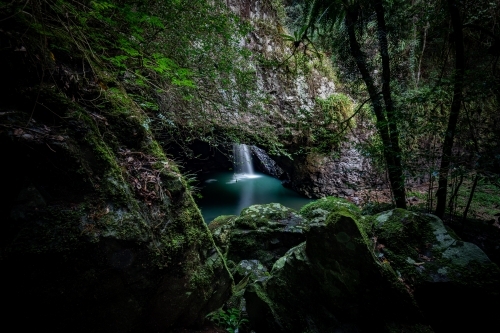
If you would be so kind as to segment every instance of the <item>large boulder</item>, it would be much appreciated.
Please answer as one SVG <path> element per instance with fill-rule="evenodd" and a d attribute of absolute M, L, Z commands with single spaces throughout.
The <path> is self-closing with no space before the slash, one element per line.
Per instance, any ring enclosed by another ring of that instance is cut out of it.
<path fill-rule="evenodd" d="M 431 331 L 422 324 L 423 320 L 410 295 L 389 265 L 379 262 L 373 256 L 371 243 L 363 228 L 352 215 L 345 212 L 329 214 L 326 221 L 312 224 L 307 234 L 307 241 L 291 249 L 275 263 L 271 272 L 271 278 L 266 281 L 256 283 L 247 288 L 245 295 L 250 321 L 257 331 L 290 332 L 334 332 L 387 331 L 394 329 L 404 329 L 408 332 L 420 330 Z"/>
<path fill-rule="evenodd" d="M 493 323 L 499 302 L 498 294 L 499 270 L 476 245 L 459 240 L 436 216 L 395 209 L 372 216 L 362 216 L 360 209 L 344 199 L 330 197 L 321 199 L 304 206 L 298 213 L 276 204 L 251 206 L 239 216 L 222 216 L 215 220 L 216 224 L 211 228 L 215 239 L 228 257 L 240 263 L 232 268 L 238 283 L 233 302 L 241 309 L 246 309 L 252 328 L 259 332 L 366 332 L 370 331 L 385 332 L 444 332 L 464 329 L 487 331 L 487 327 Z M 265 267 L 273 269 L 268 274 Z"/>
<path fill-rule="evenodd" d="M 446 228 L 440 219 L 432 215 L 415 213 L 399 209 L 395 209 L 375 215 L 372 219 L 375 254 L 381 262 L 389 263 L 412 293 L 426 317 L 437 331 L 461 330 L 468 329 L 472 331 L 488 331 L 488 327 L 495 324 L 495 319 L 500 311 L 500 298 L 498 286 L 500 285 L 500 271 L 476 244 L 461 241 L 452 231 Z"/>
<path fill-rule="evenodd" d="M 297 215 L 303 221 L 299 224 L 302 234 L 306 234 L 306 241 L 290 249 L 273 264 L 270 274 L 258 272 L 259 262 L 242 261 L 234 271 L 247 272 L 248 279 L 242 273 L 240 285 L 244 285 L 244 302 L 252 328 L 257 331 L 290 332 L 366 332 L 370 331 L 385 332 L 442 332 L 465 329 L 487 331 L 487 327 L 494 324 L 495 313 L 498 313 L 498 290 L 499 270 L 476 245 L 461 241 L 434 216 L 397 209 L 370 216 L 362 216 L 360 210 L 346 200 L 335 198 L 323 198 L 303 207 Z M 252 219 L 243 219 L 238 222 L 242 232 L 266 227 L 266 215 L 259 213 L 259 205 L 250 210 Z M 253 257 L 255 250 L 250 246 L 250 251 L 236 250 L 240 258 Z M 230 254 L 234 245 L 245 244 L 245 233 L 241 233 L 237 244 L 228 241 Z M 230 218 L 232 228 L 236 228 L 237 217 Z"/>
<path fill-rule="evenodd" d="M 265 266 L 270 269 L 276 260 L 286 253 L 288 249 L 299 244 L 305 240 L 305 236 L 306 220 L 299 214 L 295 211 L 280 204 L 274 203 L 262 205 L 253 205 L 243 210 L 239 216 L 224 216 L 216 218 L 210 225 L 210 229 L 217 245 L 221 247 L 229 260 L 238 263 L 242 260 L 258 260 Z"/>

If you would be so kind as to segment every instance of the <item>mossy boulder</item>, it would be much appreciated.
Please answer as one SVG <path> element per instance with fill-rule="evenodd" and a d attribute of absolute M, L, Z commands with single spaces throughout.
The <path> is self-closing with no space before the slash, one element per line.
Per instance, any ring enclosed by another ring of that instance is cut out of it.
<path fill-rule="evenodd" d="M 213 222 L 209 224 L 209 228 L 216 243 L 227 256 L 227 258 L 235 263 L 245 259 L 258 260 L 270 269 L 276 260 L 282 256 L 287 250 L 305 241 L 305 232 L 311 223 L 324 222 L 329 214 L 333 212 L 346 212 L 360 218 L 360 211 L 358 207 L 345 199 L 332 197 L 326 197 L 318 200 L 304 206 L 299 213 L 280 204 L 275 203 L 262 205 L 254 205 L 244 209 L 239 216 L 219 216 Z"/>
<path fill-rule="evenodd" d="M 486 329 L 500 309 L 500 302 L 498 285 L 500 285 L 500 270 L 484 253 L 480 248 L 473 244 L 461 241 L 452 231 L 446 228 L 441 220 L 433 215 L 416 213 L 400 209 L 395 209 L 375 215 L 372 219 L 373 225 L 373 235 L 376 242 L 374 246 L 376 254 L 380 261 L 389 263 L 413 293 L 415 298 L 431 323 L 438 331 L 453 329 L 460 330 L 466 328 L 471 330 Z M 444 308 L 452 315 L 448 317 L 440 309 Z M 468 318 L 476 318 L 473 320 L 464 320 Z"/>
<path fill-rule="evenodd" d="M 250 283 L 257 281 L 263 282 L 270 277 L 270 275 L 267 269 L 260 261 L 256 260 L 241 260 L 232 271 L 235 283 L 239 283 L 243 279 L 247 278 Z"/>
<path fill-rule="evenodd" d="M 471 330 L 478 328 L 485 330 L 498 310 L 498 269 L 476 245 L 460 241 L 436 216 L 395 209 L 372 216 L 362 216 L 357 207 L 342 199 L 328 198 L 318 200 L 302 208 L 300 214 L 275 204 L 251 206 L 238 217 L 221 217 L 215 230 L 225 230 L 225 239 L 229 258 L 254 260 L 242 262 L 247 263 L 263 259 L 262 266 L 271 268 L 270 277 L 266 274 L 260 278 L 256 275 L 238 273 L 237 304 L 245 304 L 252 328 L 257 331 L 292 332 L 366 332 L 374 330 L 380 332 L 445 332 L 449 329 L 459 330 L 464 327 Z M 298 243 L 289 242 L 289 248 L 281 247 L 279 251 L 285 251 L 282 257 L 276 258 L 278 253 L 271 245 L 277 231 L 281 237 L 290 237 L 290 231 L 297 242 L 305 235 L 305 242 Z M 460 315 L 459 320 L 448 316 L 441 309 L 451 309 Z M 463 305 L 474 304 L 474 309 Z M 236 266 L 235 272 L 244 269 Z"/>
<path fill-rule="evenodd" d="M 272 204 L 254 205 L 244 209 L 235 221 L 235 228 L 254 230 L 263 227 L 274 229 L 282 229 L 286 231 L 297 229 L 295 230 L 299 232 L 303 230 L 301 225 L 304 220 L 292 209 L 284 206 L 278 203 L 270 203 Z"/>
<path fill-rule="evenodd" d="M 243 210 L 240 215 L 230 222 L 235 226 L 229 233 L 229 242 L 227 254 L 227 258 L 237 263 L 243 260 L 258 260 L 265 266 L 270 269 L 275 261 L 279 258 L 289 249 L 305 240 L 305 236 L 306 220 L 295 211 L 280 204 L 273 203 L 264 205 L 253 205 Z"/>
<path fill-rule="evenodd" d="M 230 235 L 231 231 L 235 226 L 235 220 L 238 216 L 230 215 L 225 215 L 215 218 L 208 226 L 211 233 L 215 243 L 224 254 L 227 254 L 229 247 Z"/>
<path fill-rule="evenodd" d="M 307 236 L 307 241 L 291 249 L 273 265 L 270 279 L 248 286 L 245 294 L 247 309 L 251 324 L 257 331 L 290 332 L 347 332 L 390 331 L 389 327 L 404 329 L 408 332 L 417 332 L 418 327 L 430 331 L 423 323 L 423 319 L 411 296 L 389 265 L 379 262 L 373 255 L 372 244 L 362 227 L 353 215 L 346 212 L 329 214 L 325 221 L 311 224 Z"/>
<path fill-rule="evenodd" d="M 359 218 L 361 211 L 356 205 L 343 198 L 333 197 L 325 197 L 308 204 L 304 206 L 300 209 L 300 214 L 306 218 L 312 223 L 319 222 L 324 222 L 329 214 L 333 212 L 337 212 L 344 211 L 349 213 Z"/>

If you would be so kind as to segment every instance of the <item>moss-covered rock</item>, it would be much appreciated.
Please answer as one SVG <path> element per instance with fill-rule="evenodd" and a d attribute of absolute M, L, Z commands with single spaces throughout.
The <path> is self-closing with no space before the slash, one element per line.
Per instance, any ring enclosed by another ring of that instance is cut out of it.
<path fill-rule="evenodd" d="M 236 263 L 245 259 L 259 260 L 270 269 L 276 260 L 282 256 L 287 250 L 299 244 L 305 240 L 305 232 L 311 224 L 324 222 L 329 214 L 333 212 L 346 212 L 358 217 L 360 212 L 358 208 L 347 200 L 340 198 L 328 197 L 313 202 L 304 206 L 299 213 L 280 204 L 275 203 L 262 205 L 254 205 L 244 209 L 239 216 L 221 216 L 215 219 L 209 226 L 216 243 L 223 251 L 231 261 Z"/>
<path fill-rule="evenodd" d="M 293 210 L 276 203 L 250 206 L 242 211 L 240 215 L 234 219 L 234 227 L 229 234 L 229 242 L 227 258 L 235 262 L 239 262 L 245 259 L 254 260 L 258 260 L 268 268 L 289 249 L 305 240 L 305 236 L 306 220 Z"/>
<path fill-rule="evenodd" d="M 90 64 L 76 51 L 75 61 L 52 55 L 52 61 L 47 49 L 37 50 L 32 43 L 27 46 L 29 57 L 12 51 L 0 53 L 0 68 L 11 73 L 14 67 L 22 80 L 8 81 L 4 75 L 0 80 L 2 90 L 9 93 L 0 102 L 0 147 L 11 162 L 0 164 L 0 172 L 9 179 L 2 185 L 2 197 L 9 198 L 0 203 L 0 216 L 4 229 L 0 241 L 0 259 L 4 271 L 2 293 L 5 302 L 9 304 L 5 325 L 14 324 L 21 330 L 43 329 L 55 332 L 129 332 L 133 330 L 165 331 L 177 325 L 200 325 L 208 313 L 221 306 L 231 292 L 232 279 L 225 264 L 176 164 L 166 156 L 148 126 L 149 116 L 132 100 L 116 77 L 97 64 Z M 48 59 L 51 67 L 40 69 L 40 63 L 25 61 L 29 58 Z M 59 89 L 70 76 L 74 90 Z M 39 36 L 30 29 L 28 40 L 40 40 Z M 2 44 L 16 33 L 6 35 L 1 31 Z M 82 63 L 88 69 L 85 75 L 78 74 Z M 37 70 L 45 71 L 46 76 L 37 76 Z"/>
<path fill-rule="evenodd" d="M 225 235 L 229 258 L 254 260 L 242 261 L 244 267 L 234 267 L 239 280 L 234 303 L 245 304 L 252 328 L 258 331 L 289 332 L 335 332 L 339 330 L 347 332 L 366 332 L 370 331 L 389 332 L 401 331 L 408 332 L 444 332 L 451 327 L 457 330 L 461 327 L 485 327 L 490 324 L 497 307 L 485 305 L 498 300 L 498 268 L 474 245 L 460 241 L 435 216 L 396 209 L 373 216 L 361 216 L 358 208 L 343 199 L 325 198 L 304 206 L 299 214 L 275 204 L 251 206 L 238 217 L 222 217 L 214 229 Z M 275 237 L 281 242 L 292 231 L 294 242 L 302 239 L 296 235 L 305 235 L 306 241 L 291 247 L 278 258 L 269 240 Z M 248 267 L 252 273 L 258 262 L 255 258 L 263 261 L 263 266 L 272 267 L 270 275 L 246 274 Z M 463 315 L 460 320 L 451 320 L 439 308 L 448 308 Z M 472 309 L 463 306 L 462 300 L 480 305 Z M 480 324 L 465 315 L 470 312 L 482 320 Z"/>
<path fill-rule="evenodd" d="M 237 264 L 235 268 L 232 272 L 235 282 L 237 283 L 244 279 L 248 277 L 248 281 L 251 283 L 257 281 L 262 282 L 269 278 L 270 274 L 264 265 L 257 260 L 243 260 Z"/>
<path fill-rule="evenodd" d="M 335 212 L 345 211 L 350 213 L 357 217 L 360 215 L 361 211 L 357 206 L 345 199 L 336 197 L 326 197 L 321 199 L 320 199 L 306 205 L 301 208 L 300 214 L 312 222 L 324 222 L 330 213 Z"/>
<path fill-rule="evenodd" d="M 291 249 L 273 265 L 270 279 L 247 288 L 245 295 L 249 317 L 256 330 L 280 332 L 338 332 L 389 331 L 388 326 L 404 329 L 408 332 L 417 332 L 416 327 L 426 327 L 411 296 L 388 265 L 378 262 L 373 255 L 371 241 L 353 215 L 346 212 L 331 213 L 324 222 L 312 224 L 307 234 L 307 241 Z"/>
<path fill-rule="evenodd" d="M 230 235 L 232 229 L 234 229 L 234 222 L 237 217 L 233 215 L 224 215 L 216 218 L 211 222 L 208 226 L 213 238 L 216 245 L 221 250 L 223 254 L 227 255 L 229 247 Z"/>
<path fill-rule="evenodd" d="M 401 209 L 394 209 L 374 216 L 371 220 L 373 224 L 373 235 L 376 242 L 374 246 L 376 254 L 380 261 L 390 264 L 408 287 L 413 292 L 418 303 L 435 328 L 440 331 L 452 329 L 459 330 L 466 328 L 476 330 L 481 327 L 485 329 L 492 323 L 492 319 L 499 310 L 499 296 L 500 270 L 476 245 L 462 241 L 446 228 L 441 220 L 435 216 L 406 211 Z M 448 317 L 439 310 L 446 307 L 452 316 Z M 464 306 L 464 304 L 474 304 L 473 308 Z M 475 320 L 462 320 L 473 316 Z"/>

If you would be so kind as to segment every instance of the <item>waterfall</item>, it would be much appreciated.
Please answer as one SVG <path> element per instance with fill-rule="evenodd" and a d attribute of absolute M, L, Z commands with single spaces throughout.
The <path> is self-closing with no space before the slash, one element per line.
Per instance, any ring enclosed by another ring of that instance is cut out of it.
<path fill-rule="evenodd" d="M 247 145 L 243 144 L 239 144 L 233 143 L 234 166 L 235 174 L 238 176 L 242 176 L 250 178 L 254 175 L 252 159 L 250 149 Z"/>

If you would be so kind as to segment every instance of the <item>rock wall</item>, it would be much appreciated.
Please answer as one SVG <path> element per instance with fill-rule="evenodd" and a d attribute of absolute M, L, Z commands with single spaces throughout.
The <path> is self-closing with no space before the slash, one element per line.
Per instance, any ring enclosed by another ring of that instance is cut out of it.
<path fill-rule="evenodd" d="M 2 75 L 0 79 L 0 147 L 3 154 L 0 173 L 4 177 L 1 190 L 0 214 L 3 230 L 0 240 L 0 264 L 2 268 L 1 294 L 7 307 L 2 315 L 4 327 L 15 327 L 20 331 L 81 332 L 164 332 L 175 326 L 200 326 L 206 314 L 222 305 L 231 292 L 232 278 L 191 196 L 188 185 L 174 162 L 167 158 L 148 127 L 149 117 L 129 96 L 124 85 L 96 63 L 90 64 L 75 46 L 55 37 L 50 42 L 75 48 L 72 52 L 38 47 L 37 41 L 44 40 L 34 29 L 29 29 L 20 21 L 14 21 L 8 28 L 0 29 L 0 71 Z M 22 52 L 16 46 L 22 38 L 24 43 Z"/>
<path fill-rule="evenodd" d="M 288 172 L 288 176 L 290 180 L 286 185 L 310 198 L 318 198 L 330 195 L 342 197 L 350 197 L 355 203 L 360 203 L 361 199 L 356 192 L 368 186 L 378 184 L 374 180 L 374 173 L 371 167 L 371 163 L 369 159 L 361 155 L 359 151 L 352 147 L 347 147 L 342 150 L 338 157 L 330 157 L 317 154 L 309 154 L 305 156 L 298 156 L 292 160 L 282 157 L 275 157 L 279 164 Z M 384 182 L 379 180 L 379 184 Z"/>
<path fill-rule="evenodd" d="M 314 152 L 310 149 L 313 144 L 308 139 L 304 139 L 304 133 L 299 122 L 305 119 L 312 119 L 318 116 L 317 99 L 325 99 L 338 92 L 335 88 L 333 69 L 327 64 L 330 60 L 325 57 L 320 61 L 317 56 L 311 56 L 305 65 L 295 67 L 293 53 L 307 52 L 302 49 L 295 50 L 291 43 L 283 39 L 282 34 L 294 35 L 284 26 L 286 7 L 281 1 L 262 1 L 232 0 L 227 2 L 233 11 L 251 23 L 253 30 L 243 42 L 253 52 L 259 88 L 267 99 L 263 107 L 269 115 L 270 122 L 274 124 L 278 136 L 291 156 L 271 156 L 285 173 L 276 172 L 273 167 L 268 173 L 265 167 L 261 170 L 286 181 L 284 185 L 310 198 L 316 198 L 333 195 L 352 197 L 354 201 L 360 200 L 355 192 L 368 186 L 383 184 L 383 178 L 373 169 L 369 158 L 363 156 L 356 146 L 359 142 L 357 137 L 365 135 L 369 130 L 360 126 L 345 137 L 344 143 L 328 154 Z M 255 156 L 259 157 L 259 153 L 254 151 Z"/>

